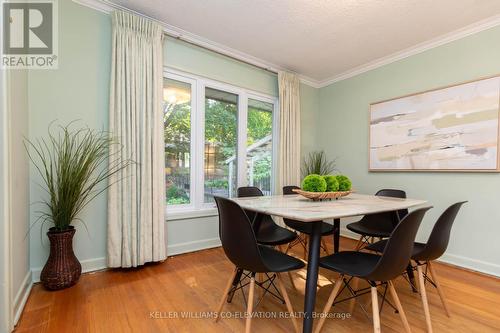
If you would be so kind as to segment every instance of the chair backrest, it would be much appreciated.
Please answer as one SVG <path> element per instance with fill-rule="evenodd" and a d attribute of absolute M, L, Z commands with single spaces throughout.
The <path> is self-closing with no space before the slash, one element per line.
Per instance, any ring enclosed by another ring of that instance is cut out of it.
<path fill-rule="evenodd" d="M 377 191 L 375 195 L 377 196 L 381 196 L 397 198 L 407 198 L 406 193 L 405 191 L 396 189 L 384 189 Z M 397 217 L 399 221 L 403 219 L 408 213 L 408 209 L 397 210 Z"/>
<path fill-rule="evenodd" d="M 287 195 L 298 194 L 294 192 L 293 193 L 293 189 L 300 189 L 300 187 L 296 186 L 284 186 L 283 189 L 283 195 Z"/>
<path fill-rule="evenodd" d="M 462 202 L 458 202 L 448 207 L 440 216 L 435 224 L 429 237 L 428 241 L 423 250 L 414 257 L 415 260 L 429 261 L 434 260 L 442 256 L 446 250 L 449 242 L 452 227 L 457 215 L 462 205 L 468 201 L 464 201 Z"/>
<path fill-rule="evenodd" d="M 214 196 L 218 208 L 219 216 L 219 233 L 223 249 L 226 255 L 233 264 L 239 268 L 254 272 L 260 272 L 267 271 L 261 257 L 254 232 L 250 222 L 243 209 L 236 203 L 226 198 Z"/>
<path fill-rule="evenodd" d="M 416 235 L 419 227 L 425 214 L 431 207 L 417 209 L 407 215 L 394 229 L 389 239 L 378 263 L 374 269 L 364 277 L 368 280 L 375 281 L 388 281 L 393 279 L 400 275 L 405 269 L 409 263 L 411 257 Z"/>
<path fill-rule="evenodd" d="M 251 186 L 245 187 L 238 187 L 237 192 L 238 197 L 249 197 L 264 196 L 263 192 L 257 187 Z M 267 229 L 267 230 L 276 228 L 277 224 L 274 221 L 270 215 L 260 214 L 261 216 L 260 223 L 258 227 L 257 233 Z M 257 213 L 248 210 L 244 210 L 248 217 L 252 224 Z"/>
<path fill-rule="evenodd" d="M 284 224 L 290 228 L 295 229 L 301 228 L 304 224 L 304 222 L 286 218 L 283 218 L 283 220 Z M 300 187 L 296 186 L 284 186 L 283 189 L 283 195 L 295 195 L 298 193 L 293 192 L 293 189 L 300 189 Z"/>
<path fill-rule="evenodd" d="M 246 187 L 239 187 L 237 190 L 237 196 L 240 197 L 251 197 L 262 196 L 264 195 L 262 191 L 257 187 L 252 186 L 248 186 Z M 252 211 L 244 210 L 251 222 L 253 222 L 256 215 L 256 213 Z M 262 223 L 266 224 L 266 222 L 260 222 L 262 227 Z M 263 220 L 267 220 L 267 218 L 263 218 Z"/>
<path fill-rule="evenodd" d="M 378 213 L 374 214 L 365 215 L 359 222 L 371 229 L 385 231 L 390 234 L 394 228 L 408 213 L 408 209 L 402 209 L 402 210 Z M 406 198 L 406 194 L 403 190 L 389 189 L 383 189 L 376 192 L 374 196 L 381 196 L 397 198 Z"/>
<path fill-rule="evenodd" d="M 237 196 L 240 197 L 247 197 L 262 196 L 264 195 L 262 191 L 257 187 L 253 186 L 248 186 L 246 187 L 239 187 L 237 190 Z"/>

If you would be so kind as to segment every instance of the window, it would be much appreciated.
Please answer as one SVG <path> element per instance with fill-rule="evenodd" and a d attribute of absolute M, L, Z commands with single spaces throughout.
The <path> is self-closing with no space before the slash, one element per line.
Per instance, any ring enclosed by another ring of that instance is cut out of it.
<path fill-rule="evenodd" d="M 210 88 L 205 88 L 205 124 L 204 181 L 204 202 L 213 202 L 213 195 L 228 197 L 235 196 L 237 185 L 237 161 L 238 95 Z"/>
<path fill-rule="evenodd" d="M 247 135 L 247 181 L 249 186 L 255 186 L 260 188 L 265 194 L 270 195 L 272 192 L 272 182 L 273 142 L 272 138 L 273 130 L 273 114 L 274 104 L 253 99 L 248 99 L 248 106 Z"/>
<path fill-rule="evenodd" d="M 191 137 L 191 84 L 171 79 L 165 79 L 163 92 L 164 104 L 163 108 L 164 120 L 165 160 L 166 194 L 167 200 L 167 204 L 185 204 L 190 203 L 190 182 L 191 184 L 190 169 Z"/>
<path fill-rule="evenodd" d="M 169 70 L 165 75 L 164 84 L 164 125 L 166 194 L 169 211 L 201 209 L 214 207 L 213 196 L 234 197 L 239 186 L 258 186 L 267 196 L 273 192 L 275 143 L 273 139 L 276 117 L 276 98 L 192 75 Z"/>

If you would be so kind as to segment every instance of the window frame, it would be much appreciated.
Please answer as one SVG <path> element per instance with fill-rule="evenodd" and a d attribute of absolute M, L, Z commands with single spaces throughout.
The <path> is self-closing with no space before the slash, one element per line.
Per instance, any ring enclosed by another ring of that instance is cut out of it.
<path fill-rule="evenodd" d="M 194 157 L 192 153 L 194 150 L 195 144 L 193 141 L 193 129 L 195 124 L 196 118 L 194 114 L 197 106 L 196 91 L 197 93 L 197 85 L 196 81 L 191 78 L 173 73 L 169 73 L 168 76 L 164 74 L 163 79 L 169 79 L 179 81 L 185 83 L 190 84 L 191 88 L 191 96 L 190 125 L 190 189 L 189 193 L 190 203 L 188 204 L 177 204 L 169 205 L 165 203 L 165 205 L 169 207 L 169 210 L 180 211 L 188 211 L 193 210 L 195 206 L 194 201 L 195 190 L 193 181 L 195 174 L 193 159 Z"/>
<path fill-rule="evenodd" d="M 205 132 L 205 88 L 211 88 L 238 95 L 237 136 L 237 187 L 247 186 L 246 168 L 242 168 L 246 162 L 248 106 L 248 98 L 273 104 L 272 145 L 271 188 L 272 193 L 276 193 L 278 147 L 279 119 L 279 101 L 278 97 L 215 80 L 198 75 L 166 67 L 163 72 L 163 78 L 175 80 L 191 84 L 191 112 L 190 175 L 190 204 L 164 205 L 168 212 L 168 217 L 182 218 L 183 215 L 187 216 L 197 211 L 197 216 L 204 216 L 200 212 L 206 211 L 207 216 L 214 215 L 215 203 L 204 203 L 204 160 Z"/>

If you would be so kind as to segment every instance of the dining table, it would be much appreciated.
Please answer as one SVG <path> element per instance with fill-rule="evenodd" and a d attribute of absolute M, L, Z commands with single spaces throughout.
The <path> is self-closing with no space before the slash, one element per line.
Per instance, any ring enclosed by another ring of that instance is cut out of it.
<path fill-rule="evenodd" d="M 298 195 L 280 195 L 237 198 L 232 198 L 233 201 L 240 205 L 243 209 L 256 212 L 254 219 L 254 230 L 258 230 L 259 216 L 266 215 L 291 219 L 307 223 L 312 223 L 308 252 L 308 256 L 303 319 L 303 332 L 308 333 L 312 332 L 314 318 L 320 254 L 321 230 L 321 221 L 333 220 L 334 228 L 333 240 L 335 253 L 339 251 L 340 231 L 340 219 L 345 218 L 401 210 L 425 205 L 428 201 L 419 199 L 387 197 L 355 193 L 338 199 L 318 201 L 314 201 Z"/>

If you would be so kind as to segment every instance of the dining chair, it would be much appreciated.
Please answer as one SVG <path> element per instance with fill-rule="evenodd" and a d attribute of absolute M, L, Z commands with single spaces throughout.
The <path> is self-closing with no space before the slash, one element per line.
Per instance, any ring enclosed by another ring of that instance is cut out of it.
<path fill-rule="evenodd" d="M 285 218 L 283 220 L 286 226 L 299 232 L 300 233 L 297 239 L 290 243 L 289 244 L 285 252 L 288 253 L 289 250 L 295 246 L 300 244 L 303 248 L 303 259 L 307 260 L 308 242 L 309 237 L 312 232 L 312 223 L 303 222 Z M 321 222 L 321 236 L 328 236 L 334 234 L 334 226 L 331 224 L 325 222 Z M 297 186 L 283 186 L 283 194 L 287 195 L 298 194 L 294 192 L 293 193 L 293 189 L 301 189 Z M 321 249 L 328 255 L 328 251 L 325 240 L 323 238 L 321 241 Z"/>
<path fill-rule="evenodd" d="M 450 317 L 450 311 L 443 291 L 431 262 L 442 256 L 446 250 L 449 242 L 452 227 L 461 206 L 468 201 L 462 201 L 449 206 L 440 216 L 436 222 L 426 243 L 422 243 L 414 242 L 413 249 L 411 258 L 415 263 L 414 269 L 417 269 L 418 279 L 418 289 L 420 293 L 426 321 L 427 329 L 428 332 L 433 332 L 425 285 L 427 281 L 437 289 L 440 298 L 447 316 Z M 387 244 L 387 239 L 370 245 L 365 249 L 378 252 L 383 252 Z"/>
<path fill-rule="evenodd" d="M 219 315 L 223 308 L 227 295 L 236 289 L 242 289 L 247 283 L 243 284 L 243 280 L 250 280 L 247 304 L 245 329 L 246 333 L 250 333 L 254 300 L 255 284 L 267 291 L 276 279 L 278 287 L 293 323 L 295 331 L 299 333 L 299 326 L 288 295 L 282 282 L 281 273 L 303 268 L 305 264 L 298 259 L 275 250 L 268 246 L 258 244 L 255 234 L 250 221 L 242 208 L 236 203 L 229 199 L 215 196 L 219 214 L 219 232 L 223 250 L 227 257 L 235 266 L 226 286 L 224 293 L 216 310 L 216 322 L 220 317 Z M 266 273 L 269 285 L 267 289 L 262 285 L 266 282 L 256 283 L 255 278 L 256 273 Z M 238 270 L 248 271 L 238 282 L 239 287 L 234 285 L 234 280 L 237 275 Z M 271 277 L 268 273 L 274 273 Z"/>
<path fill-rule="evenodd" d="M 274 246 L 280 246 L 294 241 L 298 236 L 296 233 L 275 223 L 270 215 L 260 214 L 260 224 L 256 230 L 257 242 L 260 244 Z M 249 186 L 247 187 L 239 187 L 237 190 L 237 197 L 251 197 L 262 196 L 264 195 L 258 187 Z M 244 210 L 250 221 L 254 221 L 256 213 L 251 211 Z"/>
<path fill-rule="evenodd" d="M 320 332 L 330 309 L 333 305 L 342 284 L 344 283 L 349 284 L 344 279 L 345 275 L 357 279 L 365 280 L 369 283 L 370 287 L 358 290 L 352 290 L 355 297 L 368 293 L 369 288 L 372 299 L 373 326 L 375 333 L 380 332 L 380 322 L 378 296 L 378 292 L 377 287 L 384 285 L 386 289 L 388 288 L 400 317 L 406 332 L 411 332 L 407 319 L 393 284 L 392 280 L 399 276 L 409 262 L 412 252 L 413 244 L 419 227 L 425 214 L 430 207 L 418 209 L 407 215 L 396 227 L 393 231 L 382 254 L 383 255 L 356 251 L 345 251 L 320 258 L 319 266 L 337 272 L 340 274 L 328 299 L 315 332 Z"/>
<path fill-rule="evenodd" d="M 360 250 L 365 245 L 373 244 L 375 238 L 381 239 L 389 237 L 397 224 L 402 218 L 408 214 L 407 208 L 396 212 L 386 212 L 375 214 L 365 215 L 360 221 L 351 223 L 346 225 L 346 228 L 351 231 L 360 235 L 358 242 L 355 248 L 356 250 Z M 375 195 L 380 196 L 399 198 L 406 198 L 406 194 L 405 191 L 394 189 L 383 189 L 378 191 Z"/>

